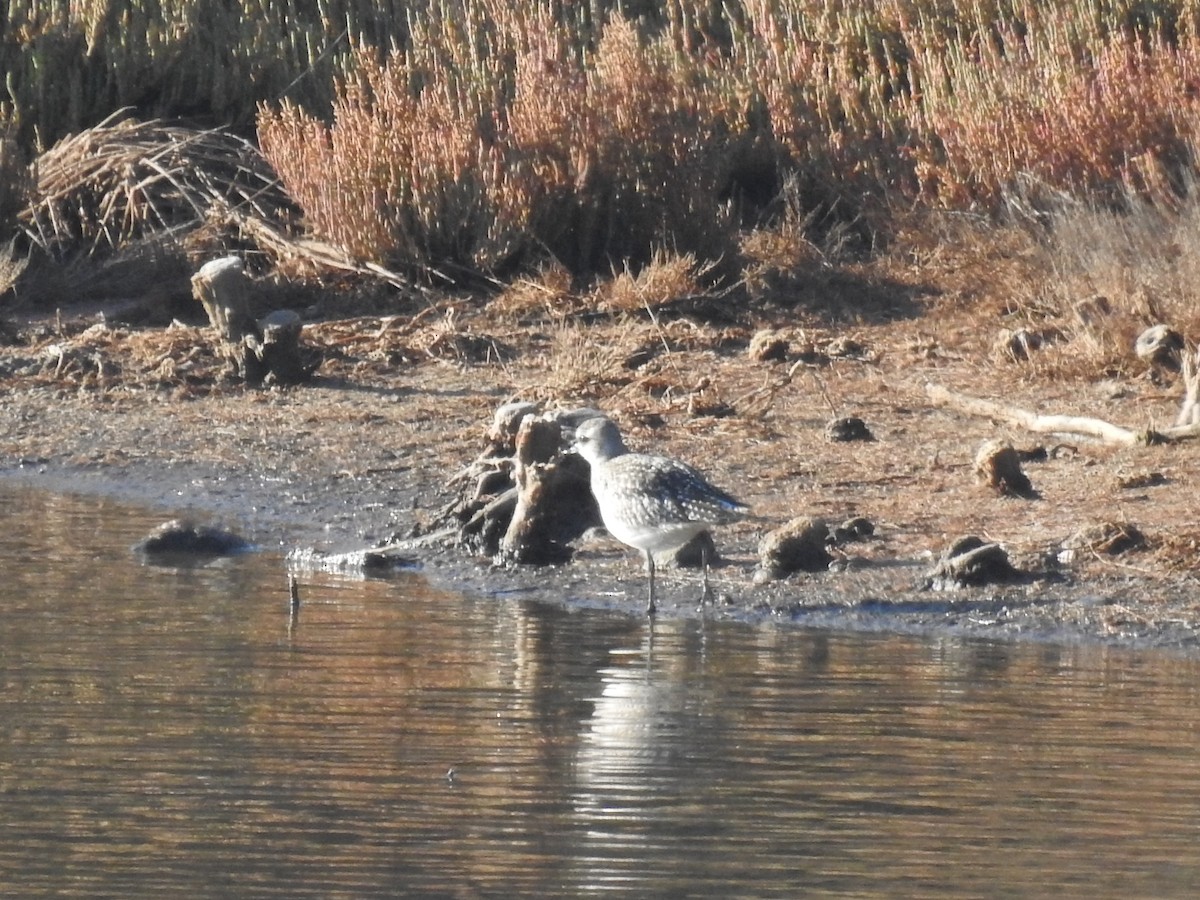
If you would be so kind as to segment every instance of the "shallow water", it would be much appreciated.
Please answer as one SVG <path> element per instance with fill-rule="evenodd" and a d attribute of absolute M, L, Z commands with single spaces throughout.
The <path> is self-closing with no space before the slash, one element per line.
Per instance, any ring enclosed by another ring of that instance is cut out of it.
<path fill-rule="evenodd" d="M 413 575 L 378 582 L 304 575 L 300 614 L 289 616 L 284 562 L 272 551 L 187 570 L 140 565 L 127 547 L 164 517 L 99 500 L 0 488 L 0 896 L 302 897 L 587 895 L 752 897 L 1195 896 L 1200 883 L 1200 659 L 1162 652 L 819 632 L 772 625 L 661 621 L 654 627 L 622 613 L 438 594 Z"/>

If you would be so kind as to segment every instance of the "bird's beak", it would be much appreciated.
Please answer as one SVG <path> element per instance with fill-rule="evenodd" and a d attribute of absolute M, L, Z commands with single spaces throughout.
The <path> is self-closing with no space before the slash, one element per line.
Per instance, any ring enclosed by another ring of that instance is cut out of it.
<path fill-rule="evenodd" d="M 561 432 L 560 445 L 564 453 L 580 453 L 575 441 L 578 426 L 589 419 L 604 415 L 600 410 L 587 407 L 583 407 L 563 412 L 558 415 Z"/>

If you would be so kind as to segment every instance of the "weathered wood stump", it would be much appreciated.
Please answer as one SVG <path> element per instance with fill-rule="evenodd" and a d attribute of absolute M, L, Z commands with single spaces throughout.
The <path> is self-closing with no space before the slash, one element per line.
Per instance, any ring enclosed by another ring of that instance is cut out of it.
<path fill-rule="evenodd" d="M 565 435 L 579 419 L 597 415 L 589 409 L 541 413 L 535 404 L 517 402 L 499 407 L 487 435 L 488 446 L 478 458 L 452 480 L 468 486 L 468 492 L 448 506 L 438 517 L 438 524 L 459 523 L 455 528 L 458 542 L 507 562 L 530 564 L 550 564 L 568 561 L 573 553 L 569 543 L 600 523 L 599 511 L 590 490 L 587 464 L 577 455 L 567 451 Z"/>
<path fill-rule="evenodd" d="M 1157 324 L 1146 329 L 1137 337 L 1134 348 L 1136 356 L 1150 365 L 1152 369 L 1176 372 L 1180 370 L 1182 356 L 1186 343 L 1182 335 L 1174 329 L 1164 324 Z"/>
<path fill-rule="evenodd" d="M 191 280 L 194 295 L 203 305 L 211 324 L 223 341 L 230 343 L 239 343 L 244 335 L 256 329 L 254 318 L 249 310 L 251 283 L 244 271 L 244 265 L 241 259 L 231 256 L 213 260 L 204 264 Z"/>
<path fill-rule="evenodd" d="M 1200 425 L 1200 349 L 1192 349 L 1183 354 L 1181 363 L 1185 392 L 1177 422 L 1178 426 L 1187 427 Z"/>
<path fill-rule="evenodd" d="M 191 279 L 193 294 L 203 305 L 213 328 L 217 331 L 222 343 L 222 351 L 230 361 L 238 377 L 250 384 L 272 383 L 293 384 L 307 380 L 316 368 L 316 364 L 305 359 L 301 351 L 300 339 L 302 327 L 299 315 L 292 310 L 276 310 L 257 322 L 251 310 L 253 284 L 246 274 L 241 259 L 231 256 L 207 262 Z"/>
<path fill-rule="evenodd" d="M 513 474 L 516 490 L 516 498 L 510 522 L 500 543 L 500 557 L 511 562 L 541 564 L 563 562 L 570 559 L 572 552 L 565 542 L 578 536 L 582 529 L 571 525 L 574 513 L 590 496 L 587 480 L 573 461 L 577 458 L 562 454 L 562 430 L 558 420 L 527 415 L 521 422 L 516 439 Z"/>

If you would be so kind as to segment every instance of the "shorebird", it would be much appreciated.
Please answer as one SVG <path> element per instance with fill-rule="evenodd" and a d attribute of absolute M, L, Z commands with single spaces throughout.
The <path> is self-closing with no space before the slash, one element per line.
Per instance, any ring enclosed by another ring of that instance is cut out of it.
<path fill-rule="evenodd" d="M 743 517 L 749 508 L 728 494 L 710 484 L 699 471 L 680 461 L 662 456 L 629 452 L 616 424 L 606 417 L 599 416 L 585 420 L 576 428 L 573 448 L 590 464 L 590 483 L 606 528 L 618 541 L 642 551 L 649 575 L 647 615 L 653 616 L 656 608 L 655 587 L 655 554 L 678 550 L 699 534 L 718 524 L 727 524 Z M 705 587 L 707 595 L 707 563 L 705 559 Z"/>

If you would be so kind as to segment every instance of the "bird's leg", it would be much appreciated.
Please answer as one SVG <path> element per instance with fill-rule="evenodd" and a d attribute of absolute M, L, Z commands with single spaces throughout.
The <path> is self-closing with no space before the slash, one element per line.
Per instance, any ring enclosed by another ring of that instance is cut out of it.
<path fill-rule="evenodd" d="M 648 582 L 649 586 L 646 613 L 647 617 L 652 617 L 656 614 L 655 591 L 655 564 L 652 554 L 648 551 L 645 552 L 648 574 Z"/>
<path fill-rule="evenodd" d="M 702 612 L 708 604 L 713 599 L 712 590 L 709 581 L 709 572 L 708 549 L 707 544 L 701 544 L 702 568 L 702 591 L 699 604 L 699 608 Z"/>

